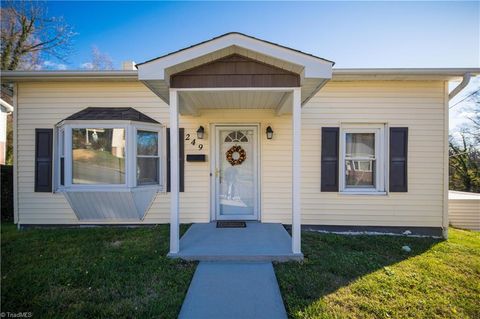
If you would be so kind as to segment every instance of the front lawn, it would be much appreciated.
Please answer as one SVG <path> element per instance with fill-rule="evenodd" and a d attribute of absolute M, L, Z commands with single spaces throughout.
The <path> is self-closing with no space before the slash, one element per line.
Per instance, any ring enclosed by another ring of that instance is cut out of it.
<path fill-rule="evenodd" d="M 197 264 L 172 260 L 166 257 L 168 249 L 168 226 L 133 228 L 100 227 L 96 228 L 50 229 L 34 229 L 17 231 L 14 225 L 4 224 L 2 228 L 1 247 L 1 312 L 32 312 L 34 318 L 134 318 L 176 318 Z M 480 233 L 451 229 L 449 242 L 433 239 L 380 236 L 344 236 L 306 232 L 302 234 L 302 248 L 306 258 L 302 263 L 291 262 L 275 264 L 276 273 L 287 310 L 292 318 L 480 318 Z M 411 246 L 413 252 L 407 253 L 400 250 L 403 245 Z"/>
<path fill-rule="evenodd" d="M 166 257 L 168 249 L 168 226 L 162 226 L 138 228 L 115 228 L 111 227 L 74 229 L 34 229 L 19 231 L 11 224 L 3 224 L 1 232 L 1 311 L 14 313 L 23 312 L 32 312 L 33 318 L 116 318 L 121 317 L 152 318 L 176 318 L 194 272 L 196 264 L 172 260 Z"/>
<path fill-rule="evenodd" d="M 302 263 L 293 263 L 276 264 L 275 269 L 286 308 L 291 318 L 480 318 L 480 233 L 451 229 L 449 241 L 442 241 L 433 239 L 379 236 L 345 236 L 315 233 L 302 233 L 302 249 L 306 257 Z M 401 250 L 402 245 L 407 245 L 413 249 L 409 254 Z"/>

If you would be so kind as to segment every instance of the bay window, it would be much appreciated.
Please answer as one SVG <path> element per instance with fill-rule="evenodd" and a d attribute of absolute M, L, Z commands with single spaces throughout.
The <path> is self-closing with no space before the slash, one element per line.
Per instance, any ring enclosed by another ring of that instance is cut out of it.
<path fill-rule="evenodd" d="M 55 162 L 57 175 L 56 180 L 57 190 L 119 189 L 124 188 L 155 186 L 158 190 L 163 190 L 162 129 L 159 124 L 141 123 L 125 121 L 98 123 L 94 121 L 63 121 L 57 127 L 57 149 Z"/>
<path fill-rule="evenodd" d="M 341 191 L 347 193 L 381 193 L 385 192 L 385 166 L 384 162 L 386 147 L 385 148 L 384 125 L 348 125 L 342 126 L 341 143 L 341 153 L 340 186 Z"/>

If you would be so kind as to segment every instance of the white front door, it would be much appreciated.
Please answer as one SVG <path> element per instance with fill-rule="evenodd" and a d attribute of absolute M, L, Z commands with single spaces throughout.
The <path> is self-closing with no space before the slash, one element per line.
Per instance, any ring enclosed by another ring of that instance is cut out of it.
<path fill-rule="evenodd" d="M 258 127 L 253 125 L 238 126 L 228 125 L 217 125 L 215 129 L 214 168 L 214 183 L 215 190 L 214 195 L 215 218 L 218 220 L 258 220 L 259 183 L 258 172 Z"/>

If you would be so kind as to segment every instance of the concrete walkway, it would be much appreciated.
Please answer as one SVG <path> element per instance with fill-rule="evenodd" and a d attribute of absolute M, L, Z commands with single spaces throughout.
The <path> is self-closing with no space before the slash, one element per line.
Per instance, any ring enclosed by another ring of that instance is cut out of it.
<path fill-rule="evenodd" d="M 230 262 L 220 261 L 218 262 L 202 262 L 198 265 L 180 313 L 179 318 L 184 319 L 244 319 L 255 318 L 282 319 L 287 317 L 273 267 L 271 262 Z"/>

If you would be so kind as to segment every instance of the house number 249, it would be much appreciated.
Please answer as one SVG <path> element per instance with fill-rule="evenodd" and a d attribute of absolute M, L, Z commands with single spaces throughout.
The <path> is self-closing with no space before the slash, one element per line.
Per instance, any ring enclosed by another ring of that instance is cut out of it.
<path fill-rule="evenodd" d="M 190 134 L 186 134 L 186 136 L 185 140 L 188 141 L 192 141 L 189 143 L 194 146 L 196 145 L 196 139 L 193 139 L 191 140 L 191 136 Z M 198 149 L 201 150 L 203 149 L 203 143 L 202 145 L 201 143 L 197 145 Z"/>

